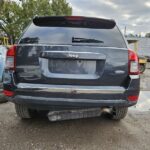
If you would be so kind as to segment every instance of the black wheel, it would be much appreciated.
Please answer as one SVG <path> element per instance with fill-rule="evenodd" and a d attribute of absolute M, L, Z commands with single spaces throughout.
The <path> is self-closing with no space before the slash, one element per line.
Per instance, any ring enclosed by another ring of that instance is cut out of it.
<path fill-rule="evenodd" d="M 0 103 L 4 103 L 8 102 L 4 96 L 0 96 Z"/>
<path fill-rule="evenodd" d="M 18 116 L 22 119 L 29 119 L 34 117 L 35 115 L 35 111 L 34 110 L 30 110 L 29 108 L 24 105 L 20 104 L 15 104 L 15 109 Z"/>
<path fill-rule="evenodd" d="M 2 77 L 2 81 L 0 83 L 0 103 L 4 103 L 8 102 L 8 101 L 4 95 L 3 92 L 3 82 L 2 84 L 3 79 Z"/>
<path fill-rule="evenodd" d="M 111 117 L 113 120 L 120 120 L 126 117 L 128 111 L 128 107 L 114 107 L 116 108 L 112 108 Z"/>
<path fill-rule="evenodd" d="M 141 74 L 142 73 L 145 71 L 146 67 L 146 65 L 144 64 L 140 64 L 139 69 Z"/>
<path fill-rule="evenodd" d="M 0 91 L 0 103 L 3 103 L 8 102 L 6 98 L 3 94 L 1 88 Z"/>

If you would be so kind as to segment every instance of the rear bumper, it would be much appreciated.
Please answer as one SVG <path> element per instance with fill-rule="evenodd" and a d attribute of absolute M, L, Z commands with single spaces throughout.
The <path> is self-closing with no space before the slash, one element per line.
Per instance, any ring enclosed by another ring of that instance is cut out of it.
<path fill-rule="evenodd" d="M 35 84 L 23 83 L 15 84 L 12 79 L 10 84 L 4 82 L 4 90 L 12 91 L 14 92 L 14 96 L 9 98 L 9 101 L 16 103 L 27 105 L 32 108 L 43 109 L 53 109 L 58 108 L 62 109 L 63 108 L 67 109 L 72 108 L 79 108 L 90 107 L 90 108 L 99 107 L 127 106 L 128 107 L 137 104 L 137 101 L 128 101 L 128 96 L 130 96 L 139 95 L 140 87 L 140 83 L 139 76 L 134 75 L 136 76 L 129 76 L 131 77 L 127 81 L 128 86 L 121 86 L 123 87 L 117 86 L 89 86 L 67 85 L 63 85 Z"/>
<path fill-rule="evenodd" d="M 65 109 L 82 108 L 88 108 L 105 107 L 114 107 L 112 106 L 118 107 L 116 106 L 121 107 L 125 106 L 128 107 L 136 104 L 136 102 L 130 102 L 126 100 L 104 100 L 84 99 L 80 99 L 62 98 L 48 98 L 44 97 L 28 96 L 18 95 L 13 98 L 11 98 L 11 101 L 15 103 L 22 104 L 26 105 L 27 107 L 41 110 L 52 109 Z"/>
<path fill-rule="evenodd" d="M 57 110 L 63 109 L 84 108 L 106 107 L 111 107 L 116 106 L 121 107 L 125 106 L 128 107 L 137 104 L 137 100 L 132 102 L 127 100 L 128 95 L 138 95 L 139 93 L 139 80 L 133 78 L 127 90 L 123 87 L 105 86 L 81 86 L 59 85 L 47 85 L 33 84 L 29 84 L 21 83 L 17 85 L 17 89 L 15 90 L 15 94 L 13 98 L 10 99 L 12 102 L 26 105 L 30 108 L 41 109 L 59 109 Z"/>

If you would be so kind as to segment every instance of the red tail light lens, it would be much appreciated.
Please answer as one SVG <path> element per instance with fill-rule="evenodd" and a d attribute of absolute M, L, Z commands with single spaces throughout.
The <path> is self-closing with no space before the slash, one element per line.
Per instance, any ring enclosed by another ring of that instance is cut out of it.
<path fill-rule="evenodd" d="M 69 16 L 65 17 L 67 20 L 72 21 L 78 21 L 83 20 L 83 17 L 77 16 Z"/>
<path fill-rule="evenodd" d="M 132 50 L 128 50 L 128 54 L 129 60 L 128 65 L 129 63 L 129 75 L 138 75 L 140 73 L 139 70 L 139 63 L 137 54 L 133 51 Z"/>
<path fill-rule="evenodd" d="M 14 92 L 6 90 L 3 90 L 3 94 L 6 96 L 9 96 L 10 97 L 14 95 Z"/>
<path fill-rule="evenodd" d="M 138 100 L 139 96 L 140 95 L 136 95 L 134 96 L 128 96 L 128 100 L 134 102 Z"/>
<path fill-rule="evenodd" d="M 16 45 L 15 45 L 11 47 L 10 47 L 7 52 L 6 59 L 6 64 L 5 68 L 8 69 L 14 70 L 15 68 L 15 59 L 16 49 Z"/>

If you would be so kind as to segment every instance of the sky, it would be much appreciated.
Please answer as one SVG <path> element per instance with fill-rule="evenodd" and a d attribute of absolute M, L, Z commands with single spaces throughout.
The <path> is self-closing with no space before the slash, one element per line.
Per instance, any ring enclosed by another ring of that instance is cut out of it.
<path fill-rule="evenodd" d="M 140 34 L 144 37 L 145 33 L 150 32 L 150 0 L 66 0 L 69 2 L 73 9 L 73 15 L 84 16 L 98 17 L 114 19 L 117 23 L 123 33 L 126 25 L 126 33 L 129 34 L 129 33 L 134 34 Z"/>

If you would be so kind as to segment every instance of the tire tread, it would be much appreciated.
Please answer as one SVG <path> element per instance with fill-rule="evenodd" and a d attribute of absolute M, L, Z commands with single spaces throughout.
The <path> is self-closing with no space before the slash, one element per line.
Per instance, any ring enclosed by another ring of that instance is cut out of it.
<path fill-rule="evenodd" d="M 15 104 L 15 109 L 18 116 L 23 119 L 28 119 L 32 118 L 31 113 L 30 115 L 30 111 L 26 106 L 19 104 Z"/>
<path fill-rule="evenodd" d="M 114 108 L 112 114 L 112 119 L 116 120 L 120 120 L 126 117 L 128 111 L 128 107 L 117 107 L 119 108 Z"/>

